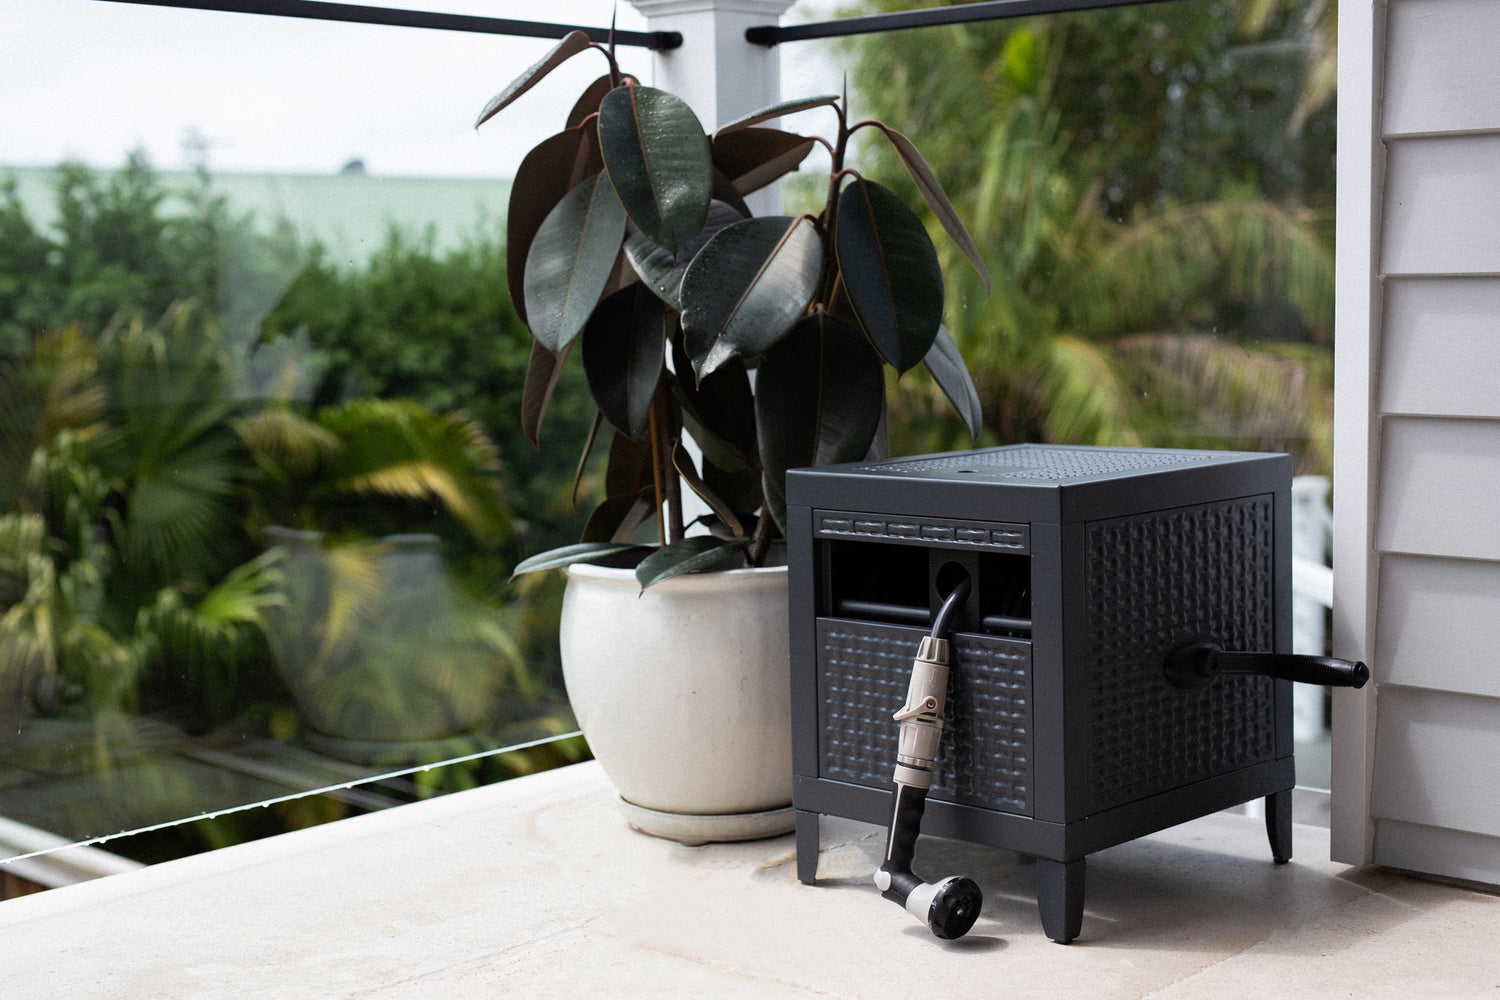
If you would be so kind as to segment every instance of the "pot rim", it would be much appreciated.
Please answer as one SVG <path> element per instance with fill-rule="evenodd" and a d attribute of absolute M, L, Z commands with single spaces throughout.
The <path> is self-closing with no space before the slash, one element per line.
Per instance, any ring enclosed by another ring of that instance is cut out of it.
<path fill-rule="evenodd" d="M 711 589 L 717 585 L 742 585 L 757 582 L 775 583 L 788 575 L 787 565 L 757 567 L 740 567 L 682 574 L 654 584 L 643 593 L 647 594 L 665 589 Z M 626 586 L 639 589 L 634 568 L 613 567 L 587 563 L 573 563 L 561 568 L 568 579 L 576 578 L 604 585 Z"/>

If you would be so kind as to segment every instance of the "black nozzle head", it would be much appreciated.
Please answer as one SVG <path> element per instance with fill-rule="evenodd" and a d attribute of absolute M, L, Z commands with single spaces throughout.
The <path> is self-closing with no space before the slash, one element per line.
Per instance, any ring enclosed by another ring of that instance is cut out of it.
<path fill-rule="evenodd" d="M 977 920 L 982 904 L 982 892 L 975 881 L 965 876 L 955 876 L 944 881 L 933 898 L 928 915 L 928 923 L 933 934 L 940 939 L 953 940 L 961 937 L 969 931 Z"/>

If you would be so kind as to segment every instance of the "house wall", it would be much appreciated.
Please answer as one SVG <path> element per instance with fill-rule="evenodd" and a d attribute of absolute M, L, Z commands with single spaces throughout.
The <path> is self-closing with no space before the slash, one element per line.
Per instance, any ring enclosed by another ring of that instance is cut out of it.
<path fill-rule="evenodd" d="M 1334 857 L 1500 884 L 1500 641 L 1500 423 L 1500 88 L 1495 85 L 1495 51 L 1500 39 L 1500 4 L 1490 0 L 1347 0 L 1341 4 L 1339 382 L 1335 488 L 1335 646 L 1370 664 L 1375 683 L 1335 704 Z"/>

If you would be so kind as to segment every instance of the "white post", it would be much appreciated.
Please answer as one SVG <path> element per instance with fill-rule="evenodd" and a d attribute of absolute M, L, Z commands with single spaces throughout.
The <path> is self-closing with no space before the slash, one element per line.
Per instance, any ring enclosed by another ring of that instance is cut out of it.
<path fill-rule="evenodd" d="M 647 30 L 678 31 L 683 37 L 682 47 L 654 54 L 654 86 L 671 92 L 691 104 L 708 130 L 775 103 L 780 99 L 779 48 L 755 45 L 744 40 L 747 28 L 777 23 L 795 0 L 628 0 L 648 21 Z"/>
<path fill-rule="evenodd" d="M 627 0 L 648 19 L 647 30 L 680 31 L 684 42 L 679 48 L 654 54 L 652 85 L 677 95 L 692 107 L 708 131 L 781 101 L 779 47 L 752 44 L 745 39 L 745 29 L 776 23 L 796 0 Z M 753 193 L 745 200 L 756 216 L 781 213 L 780 184 Z"/>

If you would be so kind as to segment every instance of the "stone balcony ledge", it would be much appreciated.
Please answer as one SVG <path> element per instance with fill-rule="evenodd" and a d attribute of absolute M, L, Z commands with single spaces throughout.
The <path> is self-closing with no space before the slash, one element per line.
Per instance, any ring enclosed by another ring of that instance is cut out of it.
<path fill-rule="evenodd" d="M 793 997 L 1033 996 L 1050 998 L 1397 997 L 1500 997 L 1500 955 L 1490 943 L 1500 922 L 1500 899 L 1487 893 L 1328 862 L 1327 830 L 1298 825 L 1294 862 L 1273 866 L 1260 820 L 1218 814 L 1091 856 L 1083 936 L 1067 947 L 1046 940 L 1037 919 L 1032 868 L 1008 852 L 924 839 L 917 868 L 940 874 L 967 871 L 985 888 L 985 907 L 976 928 L 960 942 L 940 943 L 867 883 L 884 846 L 881 828 L 825 819 L 819 887 L 797 882 L 792 838 L 692 848 L 638 834 L 625 827 L 602 769 L 589 762 L 0 903 L 0 942 L 7 1000 L 114 998 L 334 998 L 458 1000 L 504 996 Z"/>

